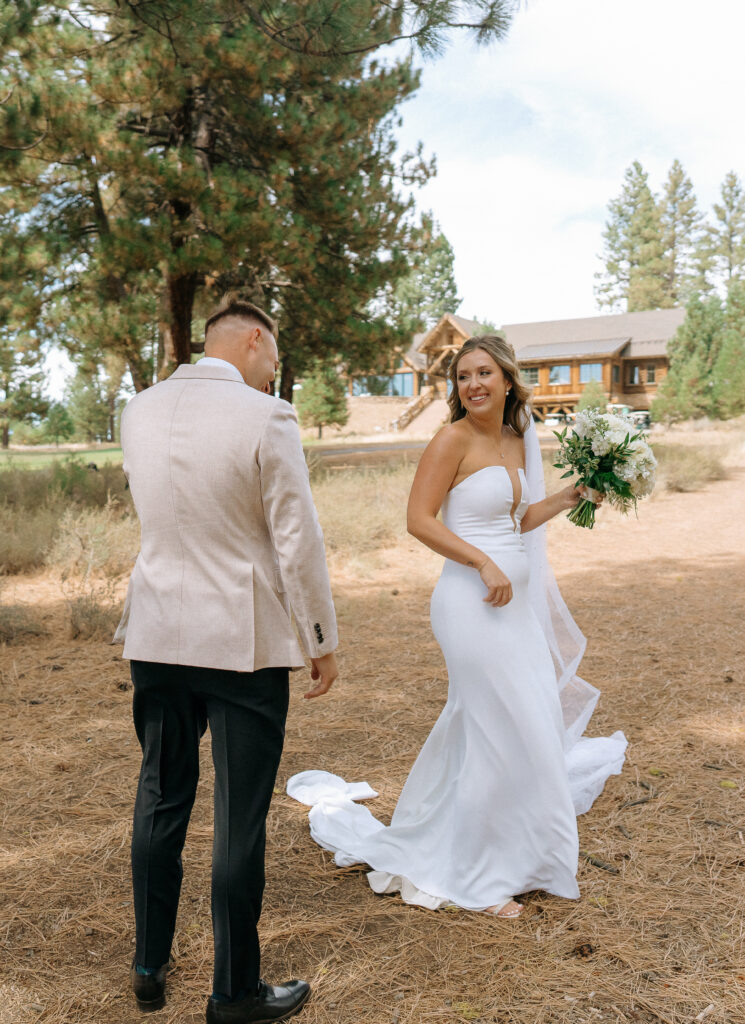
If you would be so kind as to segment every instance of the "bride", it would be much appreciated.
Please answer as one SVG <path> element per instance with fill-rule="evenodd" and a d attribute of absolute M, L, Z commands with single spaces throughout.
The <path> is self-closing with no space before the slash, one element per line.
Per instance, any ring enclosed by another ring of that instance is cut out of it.
<path fill-rule="evenodd" d="M 431 626 L 445 657 L 449 681 L 447 701 L 406 781 L 388 828 L 353 800 L 376 794 L 362 783 L 351 786 L 325 772 L 302 772 L 288 782 L 288 793 L 313 806 L 309 819 L 314 840 L 336 854 L 337 864 L 368 863 L 370 886 L 377 892 L 399 892 L 404 901 L 434 909 L 449 904 L 506 918 L 520 915 L 514 895 L 538 889 L 569 899 L 577 898 L 578 841 L 576 815 L 589 809 L 610 774 L 621 772 L 627 740 L 619 731 L 609 738 L 581 737 L 600 694 L 575 674 L 586 643 L 565 605 L 545 557 L 544 523 L 578 502 L 581 492 L 571 485 L 545 498 L 540 448 L 527 404 L 528 395 L 511 347 L 498 336 L 484 335 L 465 342 L 449 368 L 451 421 L 432 440 L 420 459 L 408 505 L 408 531 L 446 559 L 431 601 Z"/>

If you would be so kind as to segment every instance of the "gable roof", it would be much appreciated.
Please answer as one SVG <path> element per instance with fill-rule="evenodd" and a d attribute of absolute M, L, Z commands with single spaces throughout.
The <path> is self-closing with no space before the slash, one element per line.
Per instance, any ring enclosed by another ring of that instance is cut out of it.
<path fill-rule="evenodd" d="M 528 359 L 550 358 L 554 355 L 570 356 L 615 354 L 628 342 L 629 348 L 623 356 L 647 356 L 665 354 L 667 342 L 672 338 L 685 318 L 685 308 L 667 309 L 562 320 L 503 325 L 502 329 L 508 341 L 513 347 L 519 360 Z"/>
<path fill-rule="evenodd" d="M 422 371 L 426 370 L 426 357 L 419 350 L 419 345 L 426 336 L 427 332 L 421 332 L 413 335 L 410 346 L 406 351 L 402 353 L 402 359 L 415 370 Z"/>
<path fill-rule="evenodd" d="M 432 343 L 445 325 L 449 324 L 457 329 L 465 341 L 476 334 L 483 333 L 486 329 L 476 321 L 467 319 L 451 313 L 445 313 L 435 325 L 427 331 L 418 346 L 419 351 L 423 352 L 432 347 Z"/>

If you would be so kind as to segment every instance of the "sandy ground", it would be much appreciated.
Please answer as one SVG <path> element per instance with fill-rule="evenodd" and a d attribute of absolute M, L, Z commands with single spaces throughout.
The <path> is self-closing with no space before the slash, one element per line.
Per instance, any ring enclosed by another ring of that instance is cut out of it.
<path fill-rule="evenodd" d="M 627 521 L 605 509 L 592 533 L 555 520 L 550 529 L 550 554 L 566 600 L 589 639 L 581 674 L 603 691 L 590 734 L 624 730 L 631 743 L 626 767 L 579 823 L 582 851 L 579 903 L 531 893 L 522 919 L 508 923 L 461 911 L 429 913 L 372 893 L 359 869 L 338 870 L 309 837 L 305 809 L 284 795 L 284 782 L 296 771 L 316 766 L 369 782 L 382 793 L 371 809 L 387 821 L 404 779 L 446 696 L 443 659 L 430 634 L 427 604 L 441 561 L 409 539 L 353 563 L 334 559 L 333 580 L 341 629 L 341 679 L 327 699 L 304 703 L 307 674 L 296 674 L 284 757 L 269 821 L 267 890 L 262 927 L 265 977 L 273 981 L 298 975 L 312 981 L 315 995 L 300 1019 L 308 1024 L 410 1024 L 467 1021 L 569 1024 L 590 1021 L 740 1024 L 745 1020 L 745 806 L 745 718 L 743 714 L 745 591 L 745 470 L 733 464 L 729 478 L 697 493 L 658 495 Z M 33 604 L 45 618 L 49 636 L 0 648 L 2 831 L 0 842 L 0 1024 L 83 1022 L 126 1024 L 140 1019 L 128 991 L 127 972 L 133 941 L 127 841 L 139 758 L 131 725 L 127 666 L 105 642 L 67 640 L 58 580 L 39 574 L 12 581 L 3 598 Z M 185 877 L 167 1008 L 152 1019 L 169 1023 L 201 1021 L 210 983 L 209 863 L 211 828 L 211 774 L 206 739 L 203 774 L 185 852 Z"/>

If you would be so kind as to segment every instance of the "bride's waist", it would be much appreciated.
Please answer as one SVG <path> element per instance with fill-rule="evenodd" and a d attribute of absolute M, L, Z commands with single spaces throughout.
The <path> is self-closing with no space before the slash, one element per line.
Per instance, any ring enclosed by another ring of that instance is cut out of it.
<path fill-rule="evenodd" d="M 522 543 L 504 544 L 484 543 L 474 539 L 468 538 L 469 542 L 479 549 L 485 555 L 506 571 L 509 565 L 511 571 L 521 576 L 528 573 L 528 556 Z M 474 569 L 459 562 L 446 559 L 443 567 L 445 571 L 453 571 L 469 573 L 473 573 Z"/>
<path fill-rule="evenodd" d="M 488 554 L 500 552 L 521 554 L 525 552 L 523 537 L 519 532 L 512 531 L 476 530 L 468 530 L 457 532 L 459 538 L 479 548 Z"/>

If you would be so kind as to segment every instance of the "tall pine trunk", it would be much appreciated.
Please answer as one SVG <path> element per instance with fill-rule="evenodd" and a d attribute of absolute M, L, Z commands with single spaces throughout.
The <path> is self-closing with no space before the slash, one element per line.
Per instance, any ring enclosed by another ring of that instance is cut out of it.
<path fill-rule="evenodd" d="M 295 374 L 288 355 L 283 355 L 281 361 L 281 376 L 279 397 L 292 404 L 293 400 L 293 388 L 295 380 Z"/>
<path fill-rule="evenodd" d="M 170 374 L 178 365 L 191 363 L 192 348 L 191 339 L 191 327 L 193 308 L 197 284 L 197 274 L 191 273 L 184 275 L 168 275 L 166 279 L 166 292 L 165 297 L 167 321 L 163 330 L 163 362 L 158 375 L 160 379 Z"/>

